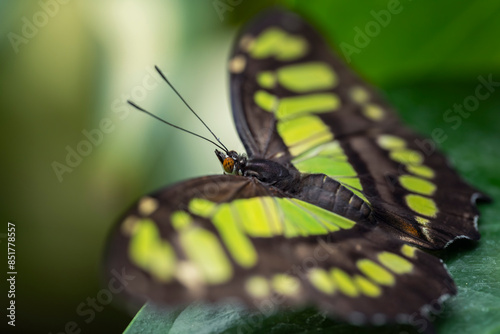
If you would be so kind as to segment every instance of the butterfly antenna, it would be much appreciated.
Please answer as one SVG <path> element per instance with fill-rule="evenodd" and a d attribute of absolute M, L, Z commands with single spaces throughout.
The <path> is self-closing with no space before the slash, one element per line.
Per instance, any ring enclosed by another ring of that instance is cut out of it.
<path fill-rule="evenodd" d="M 190 106 L 181 95 L 170 82 L 158 67 L 158 66 L 154 65 L 156 70 L 165 81 L 177 95 L 188 108 L 201 122 L 208 130 L 211 133 L 218 143 L 224 147 L 224 151 L 227 152 L 229 151 L 225 146 L 206 124 Z"/>
<path fill-rule="evenodd" d="M 195 136 L 203 139 L 213 144 L 222 150 L 227 153 L 228 151 L 226 148 L 211 140 L 205 137 L 173 124 L 155 115 L 140 107 L 133 102 L 129 100 L 127 102 L 132 106 L 138 110 L 143 112 L 156 119 L 162 122 L 175 128 L 188 133 Z"/>

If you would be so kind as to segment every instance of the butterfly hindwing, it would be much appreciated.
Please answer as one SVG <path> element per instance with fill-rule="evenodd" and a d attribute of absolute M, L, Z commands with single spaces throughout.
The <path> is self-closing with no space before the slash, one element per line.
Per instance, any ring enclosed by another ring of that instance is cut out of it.
<path fill-rule="evenodd" d="M 139 200 L 118 224 L 110 242 L 108 262 L 114 269 L 124 268 L 138 278 L 127 287 L 131 294 L 169 303 L 184 303 L 201 298 L 213 300 L 231 296 L 245 297 L 245 282 L 255 276 L 271 279 L 276 275 L 283 275 L 293 265 L 286 257 L 293 250 L 293 239 L 299 237 L 305 240 L 352 228 L 356 223 L 325 210 L 293 198 L 286 198 L 278 192 L 270 190 L 254 180 L 243 177 L 219 175 L 194 179 L 165 189 Z"/>
<path fill-rule="evenodd" d="M 233 112 L 239 133 L 250 156 L 263 157 L 287 164 L 303 173 L 323 174 L 342 183 L 371 206 L 388 232 L 401 239 L 431 249 L 441 249 L 457 238 L 462 237 L 477 240 L 479 236 L 476 224 L 478 212 L 474 201 L 486 197 L 462 181 L 440 152 L 427 152 L 428 143 L 401 123 L 390 105 L 382 99 L 376 91 L 356 76 L 333 54 L 328 46 L 312 28 L 296 15 L 279 11 L 274 11 L 262 17 L 244 30 L 234 47 L 229 63 Z"/>
<path fill-rule="evenodd" d="M 388 320 L 402 319 L 421 309 L 430 301 L 455 292 L 453 282 L 438 259 L 391 238 L 378 228 L 370 228 L 303 201 L 288 197 L 249 178 L 222 175 L 199 178 L 180 183 L 140 199 L 120 221 L 110 242 L 107 268 L 125 272 L 132 278 L 127 286 L 128 292 L 137 299 L 146 298 L 165 304 L 183 304 L 200 299 L 214 301 L 237 296 L 252 308 L 268 312 L 287 305 L 317 305 L 330 314 L 357 323 L 366 322 L 377 323 Z"/>
<path fill-rule="evenodd" d="M 455 285 L 439 259 L 401 242 L 378 228 L 372 229 L 361 228 L 340 239 L 334 237 L 328 242 L 321 241 L 314 245 L 300 245 L 295 249 L 296 261 L 305 268 L 306 276 L 303 280 L 311 289 L 310 300 L 332 314 L 357 324 L 366 323 L 380 324 L 389 321 L 410 322 L 421 315 L 421 311 L 433 303 L 437 304 L 456 293 Z"/>

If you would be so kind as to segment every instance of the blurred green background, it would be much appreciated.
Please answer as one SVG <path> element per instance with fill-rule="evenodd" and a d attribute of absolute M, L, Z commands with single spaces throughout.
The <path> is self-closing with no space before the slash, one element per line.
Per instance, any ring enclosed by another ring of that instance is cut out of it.
<path fill-rule="evenodd" d="M 302 14 L 320 30 L 336 50 L 344 43 L 355 45 L 356 27 L 363 29 L 374 19 L 374 13 L 387 8 L 394 1 L 304 1 L 206 0 L 200 1 L 70 0 L 0 1 L 0 53 L 1 185 L 0 240 L 1 254 L 6 254 L 7 221 L 15 222 L 17 231 L 16 329 L 21 332 L 64 332 L 67 323 L 74 321 L 83 332 L 122 332 L 134 314 L 134 309 L 105 305 L 88 324 L 76 311 L 79 305 L 96 296 L 102 288 L 102 256 L 107 234 L 119 215 L 140 196 L 170 183 L 196 176 L 221 173 L 219 164 L 209 144 L 168 127 L 125 106 L 124 101 L 130 97 L 142 106 L 174 123 L 201 134 L 207 133 L 151 69 L 158 65 L 223 142 L 232 149 L 244 150 L 236 134 L 229 107 L 226 61 L 238 27 L 257 13 L 276 3 Z M 474 93 L 480 75 L 500 82 L 500 1 L 481 0 L 472 2 L 403 0 L 399 4 L 400 12 L 363 47 L 348 57 L 352 67 L 381 90 L 400 111 L 402 118 L 418 131 L 429 136 L 435 128 L 442 128 L 448 137 L 440 146 L 465 178 L 497 200 L 494 204 L 481 206 L 480 228 L 483 238 L 478 245 L 465 244 L 442 254 L 459 287 L 459 296 L 447 303 L 447 309 L 436 320 L 439 332 L 499 333 L 500 295 L 499 161 L 500 91 L 493 91 L 455 130 L 443 118 L 444 112 Z M 89 153 L 65 168 L 68 152 L 79 148 Z M 5 269 L 2 269 L 2 308 L 6 307 Z M 300 323 L 289 330 L 323 330 Z M 94 133 L 94 144 L 85 148 L 86 133 Z M 12 331 L 3 316 L 1 327 Z M 100 137 L 95 129 L 107 130 Z"/>

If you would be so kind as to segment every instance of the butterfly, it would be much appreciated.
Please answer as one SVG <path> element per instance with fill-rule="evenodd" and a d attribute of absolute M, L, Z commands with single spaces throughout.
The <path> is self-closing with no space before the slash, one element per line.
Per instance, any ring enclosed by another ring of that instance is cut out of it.
<path fill-rule="evenodd" d="M 402 124 L 392 107 L 372 88 L 353 73 L 333 53 L 319 34 L 297 15 L 275 9 L 256 19 L 245 28 L 237 39 L 229 60 L 231 105 L 237 130 L 247 152 L 241 154 L 214 143 L 220 150 L 215 151 L 225 174 L 202 177 L 181 182 L 141 198 L 123 217 L 112 231 L 106 255 L 106 268 L 122 268 L 135 278 L 126 285 L 127 293 L 135 298 L 169 305 L 184 304 L 197 300 L 216 301 L 237 297 L 250 307 L 261 310 L 295 306 L 311 305 L 337 318 L 356 324 L 379 324 L 389 322 L 410 322 L 411 316 L 424 315 L 432 304 L 439 304 L 458 290 L 440 259 L 424 251 L 443 249 L 458 238 L 479 240 L 477 200 L 488 200 L 486 196 L 463 181 L 438 151 L 428 155 L 418 144 L 424 139 Z"/>

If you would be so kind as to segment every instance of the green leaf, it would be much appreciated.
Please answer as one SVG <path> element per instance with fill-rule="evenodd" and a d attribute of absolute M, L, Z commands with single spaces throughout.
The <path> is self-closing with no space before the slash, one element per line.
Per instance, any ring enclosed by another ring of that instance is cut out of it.
<path fill-rule="evenodd" d="M 207 305 L 200 303 L 195 303 L 185 308 L 163 309 L 157 307 L 148 302 L 138 313 L 126 330 L 124 334 L 143 333 L 168 333 L 172 334 L 177 333 L 222 333 L 243 323 L 241 317 L 246 315 L 244 308 L 234 303 L 230 303 Z"/>

